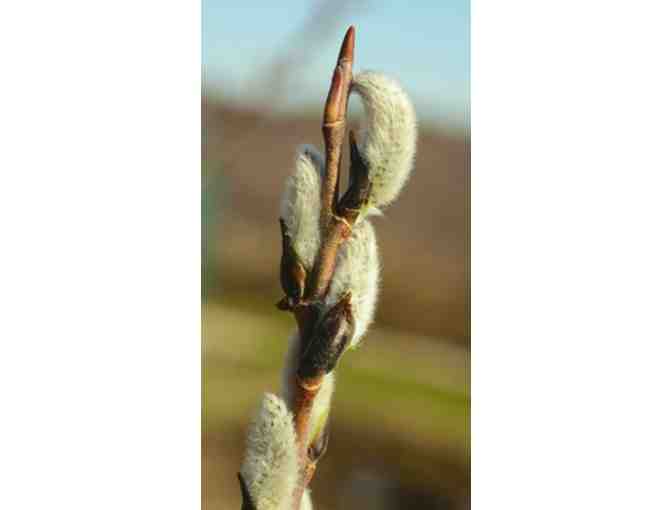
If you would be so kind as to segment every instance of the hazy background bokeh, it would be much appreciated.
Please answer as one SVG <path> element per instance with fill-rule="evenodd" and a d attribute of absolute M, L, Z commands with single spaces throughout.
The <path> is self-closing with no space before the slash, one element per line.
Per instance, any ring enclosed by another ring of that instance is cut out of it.
<path fill-rule="evenodd" d="M 282 295 L 278 279 L 280 237 L 277 221 L 280 196 L 298 145 L 308 142 L 322 149 L 321 112 L 341 39 L 350 24 L 356 25 L 355 71 L 374 68 L 397 78 L 411 95 L 421 121 L 415 174 L 400 198 L 375 224 L 383 263 L 381 296 L 375 325 L 357 352 L 347 354 L 339 365 L 329 448 L 312 483 L 315 509 L 460 509 L 469 507 L 469 445 L 468 196 L 470 143 L 469 128 L 469 1 L 412 3 L 373 1 L 300 1 L 245 3 L 203 0 L 202 192 L 203 196 L 203 504 L 209 510 L 241 508 L 236 476 L 242 456 L 246 429 L 264 391 L 277 391 L 286 340 L 295 325 L 290 314 L 278 312 L 273 305 Z M 351 125 L 356 126 L 362 110 L 356 98 L 351 101 Z"/>

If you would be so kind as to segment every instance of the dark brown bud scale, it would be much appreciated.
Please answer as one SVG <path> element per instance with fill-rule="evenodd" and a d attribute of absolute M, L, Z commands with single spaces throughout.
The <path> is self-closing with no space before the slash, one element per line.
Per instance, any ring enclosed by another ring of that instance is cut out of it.
<path fill-rule="evenodd" d="M 353 333 L 353 319 L 350 304 L 351 295 L 348 293 L 326 313 L 316 327 L 310 343 L 307 347 L 302 356 L 297 375 L 302 379 L 310 379 L 320 375 L 327 374 L 333 370 L 345 348 L 349 343 Z"/>
<path fill-rule="evenodd" d="M 277 305 L 279 309 L 286 310 L 291 309 L 299 303 L 304 294 L 307 273 L 291 243 L 291 239 L 287 231 L 287 226 L 281 217 L 280 223 L 282 238 L 282 253 L 280 267 L 280 275 L 281 285 L 286 295 L 286 301 Z"/>
<path fill-rule="evenodd" d="M 349 186 L 345 193 L 339 202 L 338 207 L 339 214 L 352 223 L 356 218 L 359 211 L 368 201 L 371 191 L 372 184 L 369 178 L 369 165 L 360 154 L 354 133 L 350 130 L 350 156 L 351 164 L 349 182 Z"/>

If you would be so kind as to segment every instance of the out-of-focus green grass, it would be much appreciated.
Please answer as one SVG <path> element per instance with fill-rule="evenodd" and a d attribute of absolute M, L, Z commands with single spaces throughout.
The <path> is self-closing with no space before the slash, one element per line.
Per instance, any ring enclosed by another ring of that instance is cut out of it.
<path fill-rule="evenodd" d="M 332 432 L 328 452 L 321 461 L 313 484 L 316 507 L 326 510 L 342 508 L 343 484 L 361 468 L 388 473 L 405 486 L 443 497 L 461 499 L 468 493 L 469 451 L 469 418 L 468 353 L 466 348 L 435 339 L 374 328 L 365 338 L 360 348 L 346 353 L 338 366 L 336 389 L 331 415 Z M 295 327 L 291 314 L 280 312 L 269 302 L 239 296 L 226 302 L 205 304 L 203 308 L 203 488 L 204 508 L 221 510 L 239 508 L 240 500 L 235 474 L 239 467 L 243 452 L 245 431 L 259 404 L 263 391 L 277 392 L 288 339 Z"/>

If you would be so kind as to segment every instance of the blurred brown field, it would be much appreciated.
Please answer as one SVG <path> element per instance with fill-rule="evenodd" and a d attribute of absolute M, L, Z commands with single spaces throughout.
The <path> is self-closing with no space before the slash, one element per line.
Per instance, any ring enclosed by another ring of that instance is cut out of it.
<path fill-rule="evenodd" d="M 312 484 L 315 509 L 320 510 L 355 508 L 380 509 L 463 509 L 469 506 L 469 446 L 468 195 L 470 139 L 464 131 L 444 131 L 421 124 L 415 173 L 400 198 L 381 218 L 374 218 L 383 263 L 381 296 L 374 326 L 359 349 L 346 355 L 339 365 L 329 447 Z M 241 508 L 236 476 L 243 454 L 245 431 L 264 391 L 277 391 L 287 338 L 295 326 L 291 316 L 275 309 L 274 304 L 281 296 L 278 274 L 280 239 L 277 217 L 284 180 L 291 171 L 296 148 L 306 142 L 322 148 L 319 111 L 297 115 L 247 110 L 207 99 L 203 99 L 203 289 L 203 507 L 211 510 Z"/>

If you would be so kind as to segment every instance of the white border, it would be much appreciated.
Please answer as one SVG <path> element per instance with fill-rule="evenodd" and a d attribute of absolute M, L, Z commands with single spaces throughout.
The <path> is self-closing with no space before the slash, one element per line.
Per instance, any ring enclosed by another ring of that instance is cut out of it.
<path fill-rule="evenodd" d="M 0 45 L 4 48 L 0 92 L 0 397 L 0 508 L 137 509 L 176 509 L 200 507 L 200 9 L 198 3 L 140 2 L 88 3 L 67 1 L 12 3 L 0 7 Z"/>
<path fill-rule="evenodd" d="M 669 478 L 672 453 L 670 399 L 672 248 L 672 165 L 669 122 L 672 115 L 670 7 L 662 2 L 491 2 L 473 1 L 472 92 L 472 312 L 473 354 L 472 419 L 472 508 L 563 509 L 672 508 Z"/>

